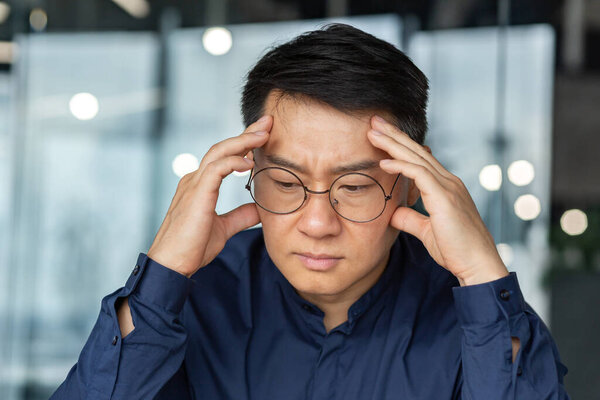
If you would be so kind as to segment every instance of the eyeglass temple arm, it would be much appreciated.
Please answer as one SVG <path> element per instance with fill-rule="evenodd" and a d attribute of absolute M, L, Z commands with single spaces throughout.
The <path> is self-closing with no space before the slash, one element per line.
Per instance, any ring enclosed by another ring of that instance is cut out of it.
<path fill-rule="evenodd" d="M 401 175 L 401 173 L 399 173 L 396 178 L 392 187 L 388 195 L 385 196 L 385 200 L 387 201 L 391 199 L 392 197 L 393 192 L 396 185 Z"/>
<path fill-rule="evenodd" d="M 249 176 L 249 178 L 245 186 L 246 189 L 249 190 L 250 190 L 250 184 L 252 177 L 253 171 L 253 167 L 250 171 Z"/>

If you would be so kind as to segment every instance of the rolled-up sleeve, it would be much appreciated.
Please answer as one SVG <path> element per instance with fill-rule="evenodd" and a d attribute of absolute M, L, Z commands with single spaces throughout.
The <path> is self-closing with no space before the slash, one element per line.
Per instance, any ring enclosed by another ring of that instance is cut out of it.
<path fill-rule="evenodd" d="M 546 326 L 529 305 L 525 302 L 515 272 L 506 277 L 484 284 L 452 288 L 459 321 L 463 331 L 461 349 L 462 360 L 461 399 L 569 399 L 562 382 L 567 370 L 560 360 L 557 348 Z M 514 363 L 512 359 L 512 337 L 520 339 L 520 348 Z"/>
<path fill-rule="evenodd" d="M 102 302 L 99 316 L 75 366 L 71 369 L 66 379 L 50 399 L 139 399 L 154 398 L 181 367 L 185 354 L 187 334 L 180 321 L 180 314 L 193 284 L 192 280 L 155 262 L 141 252 L 125 286 L 105 297 Z M 121 335 L 115 305 L 119 299 L 127 296 L 135 329 L 123 339 Z M 178 398 L 188 398 L 187 388 L 183 388 Z"/>

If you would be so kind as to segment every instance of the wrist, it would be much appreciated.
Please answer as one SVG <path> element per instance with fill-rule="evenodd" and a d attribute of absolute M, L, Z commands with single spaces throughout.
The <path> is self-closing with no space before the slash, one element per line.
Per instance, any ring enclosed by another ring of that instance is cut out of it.
<path fill-rule="evenodd" d="M 490 266 L 485 268 L 479 268 L 474 271 L 465 273 L 460 276 L 456 276 L 461 286 L 468 286 L 481 284 L 491 282 L 505 277 L 509 275 L 509 272 L 505 265 L 501 262 L 497 262 L 493 264 L 487 264 Z"/>

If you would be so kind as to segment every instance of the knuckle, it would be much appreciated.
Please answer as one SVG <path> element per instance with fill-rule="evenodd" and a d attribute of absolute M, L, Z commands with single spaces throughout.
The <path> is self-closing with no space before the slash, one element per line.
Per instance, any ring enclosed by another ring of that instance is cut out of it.
<path fill-rule="evenodd" d="M 218 142 L 217 144 L 213 144 L 208 150 L 206 154 L 209 155 L 209 154 L 212 155 L 218 152 Z"/>
<path fill-rule="evenodd" d="M 177 186 L 178 189 L 183 189 L 187 184 L 190 178 L 190 173 L 183 175 L 180 179 Z"/>
<path fill-rule="evenodd" d="M 208 163 L 205 168 L 205 171 L 212 174 L 213 173 L 217 170 L 218 165 L 216 161 L 212 161 Z"/>

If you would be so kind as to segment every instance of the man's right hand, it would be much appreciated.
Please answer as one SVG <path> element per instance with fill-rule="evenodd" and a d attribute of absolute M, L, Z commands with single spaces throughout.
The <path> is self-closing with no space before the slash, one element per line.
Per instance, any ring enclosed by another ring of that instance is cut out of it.
<path fill-rule="evenodd" d="M 191 277 L 198 270 L 212 261 L 224 247 L 227 240 L 235 234 L 260 222 L 256 207 L 254 203 L 245 204 L 223 215 L 217 215 L 215 209 L 222 180 L 233 171 L 243 172 L 253 168 L 253 160 L 244 157 L 253 149 L 260 147 L 267 142 L 273 121 L 272 116 L 265 116 L 249 126 L 241 135 L 216 143 L 205 155 L 196 171 L 187 174 L 181 178 L 171 204 L 147 255 L 155 261 L 186 276 Z"/>

